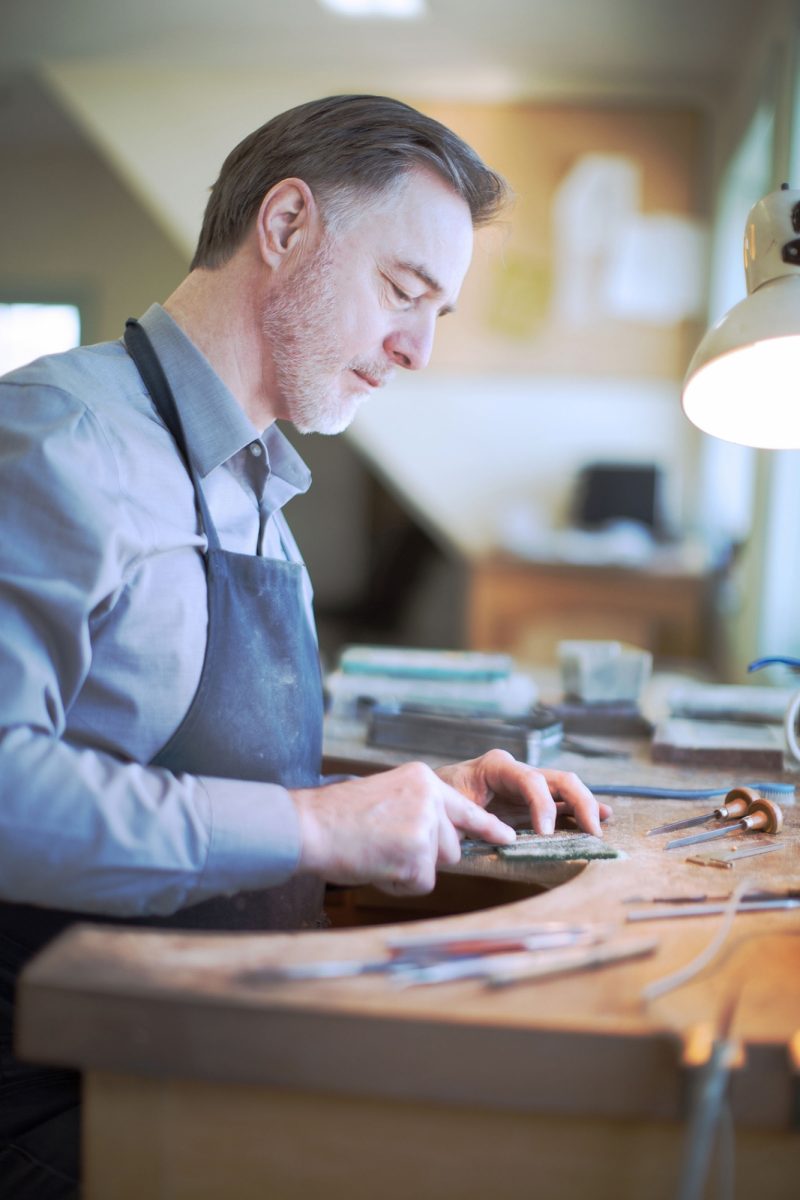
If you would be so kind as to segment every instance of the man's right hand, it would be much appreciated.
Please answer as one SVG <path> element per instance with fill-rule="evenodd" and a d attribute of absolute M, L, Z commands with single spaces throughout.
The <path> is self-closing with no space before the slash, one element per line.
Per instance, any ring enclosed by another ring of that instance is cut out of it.
<path fill-rule="evenodd" d="M 437 866 L 454 864 L 460 860 L 460 834 L 498 844 L 511 844 L 516 836 L 512 828 L 449 785 L 430 768 L 417 761 L 371 776 L 313 789 L 292 790 L 290 794 L 298 812 L 301 830 L 301 852 L 299 870 L 319 875 L 328 882 L 351 885 L 369 883 L 392 893 L 423 894 L 434 889 Z"/>

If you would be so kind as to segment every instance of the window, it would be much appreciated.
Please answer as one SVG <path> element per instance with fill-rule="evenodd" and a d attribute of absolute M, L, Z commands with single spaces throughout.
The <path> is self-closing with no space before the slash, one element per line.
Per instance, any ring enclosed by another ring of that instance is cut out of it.
<path fill-rule="evenodd" d="M 746 295 L 742 245 L 747 216 L 752 206 L 771 189 L 775 134 L 775 114 L 773 105 L 763 105 L 757 111 L 730 161 L 721 184 L 714 227 L 710 297 L 710 318 L 713 323 Z M 750 531 L 753 510 L 755 478 L 755 453 L 750 448 L 703 437 L 699 509 L 713 525 L 704 531 L 715 542 L 743 542 Z"/>
<path fill-rule="evenodd" d="M 77 306 L 68 304 L 0 303 L 0 376 L 45 354 L 60 352 L 78 345 L 80 341 L 80 314 Z"/>

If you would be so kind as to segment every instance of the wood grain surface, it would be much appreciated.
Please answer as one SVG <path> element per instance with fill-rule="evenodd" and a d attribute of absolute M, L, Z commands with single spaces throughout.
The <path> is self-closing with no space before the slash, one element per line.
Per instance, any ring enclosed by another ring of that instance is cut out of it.
<path fill-rule="evenodd" d="M 375 1146 L 389 1138 L 394 1121 L 422 1130 L 437 1112 L 444 1131 L 461 1114 L 481 1114 L 491 1135 L 512 1140 L 517 1117 L 536 1121 L 545 1162 L 556 1144 L 567 1154 L 568 1139 L 546 1134 L 554 1122 L 569 1120 L 572 1135 L 601 1140 L 608 1151 L 602 1158 L 613 1181 L 615 1147 L 625 1123 L 638 1130 L 641 1139 L 630 1143 L 632 1173 L 649 1177 L 645 1163 L 634 1166 L 648 1139 L 669 1142 L 672 1165 L 679 1151 L 694 1061 L 702 1063 L 725 1013 L 732 1007 L 731 1037 L 739 1051 L 731 1085 L 732 1114 L 758 1165 L 761 1146 L 770 1145 L 775 1183 L 762 1192 L 769 1197 L 789 1197 L 790 1163 L 799 1162 L 800 910 L 739 914 L 719 955 L 689 983 L 648 1004 L 643 990 L 693 959 L 717 932 L 719 915 L 632 924 L 625 920 L 633 899 L 727 893 L 743 879 L 755 888 L 796 888 L 800 879 L 800 807 L 785 805 L 785 824 L 780 836 L 753 834 L 710 845 L 780 843 L 780 849 L 722 871 L 686 862 L 691 850 L 664 851 L 666 837 L 645 837 L 648 828 L 714 807 L 716 801 L 655 801 L 615 797 L 605 837 L 624 857 L 587 863 L 504 862 L 495 854 L 462 863 L 441 885 L 490 890 L 518 886 L 524 898 L 409 924 L 408 922 L 295 934 L 197 934 L 77 926 L 51 945 L 26 969 L 20 983 L 19 1052 L 27 1058 L 81 1068 L 87 1078 L 87 1153 L 96 1173 L 90 1196 L 107 1195 L 109 1174 L 119 1167 L 96 1148 L 112 1146 L 122 1113 L 134 1110 L 159 1141 L 159 1162 L 177 1153 L 170 1178 L 179 1176 L 177 1152 L 152 1131 L 153 1113 L 171 1111 L 174 1137 L 192 1112 L 193 1124 L 215 1094 L 220 1107 L 208 1131 L 209 1148 L 246 1097 L 268 1117 L 284 1148 L 298 1145 L 300 1110 L 312 1124 L 329 1119 L 339 1128 L 343 1146 L 374 1126 Z M 650 957 L 503 989 L 489 989 L 477 980 L 401 990 L 385 976 L 254 985 L 246 980 L 248 970 L 282 964 L 385 955 L 387 935 L 449 930 L 484 931 L 553 920 L 595 921 L 612 926 L 615 944 L 653 934 L 658 951 Z M 582 776 L 595 781 L 721 787 L 753 780 L 649 762 L 646 747 L 627 743 L 632 757 L 580 763 Z M 271 1195 L 313 1194 L 316 1167 L 286 1163 Z M 670 1196 L 669 1190 L 615 1190 L 602 1173 L 584 1177 L 596 1196 Z M 178 1184 L 138 1195 L 266 1195 L 259 1191 L 183 1191 Z M 480 1173 L 474 1165 L 460 1173 L 464 1185 L 450 1194 L 469 1196 Z M 399 1197 L 412 1183 L 401 1173 L 379 1194 Z M 333 1196 L 371 1194 L 365 1184 L 327 1188 Z M 504 809 L 520 826 L 529 823 L 527 812 Z M 221 1145 L 210 1157 L 217 1164 L 231 1160 Z M 555 1182 L 545 1195 L 569 1197 Z M 559 765 L 576 767 L 575 756 L 563 756 Z M 524 1158 L 512 1169 L 524 1178 Z M 417 1195 L 445 1195 L 416 1187 Z"/>

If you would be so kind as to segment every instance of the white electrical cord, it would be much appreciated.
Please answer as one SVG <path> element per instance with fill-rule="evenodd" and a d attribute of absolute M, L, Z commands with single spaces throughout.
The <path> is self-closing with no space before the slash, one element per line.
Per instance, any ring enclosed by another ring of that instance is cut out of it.
<path fill-rule="evenodd" d="M 705 948 L 690 962 L 673 973 L 651 983 L 644 988 L 642 994 L 643 999 L 648 1002 L 683 985 L 701 971 L 718 953 L 728 936 L 735 916 L 745 894 L 753 885 L 752 879 L 744 878 L 737 886 L 731 895 L 724 911 L 721 923 L 716 934 Z"/>
<path fill-rule="evenodd" d="M 784 731 L 788 752 L 796 763 L 800 763 L 800 747 L 797 736 L 798 713 L 800 712 L 800 691 L 795 693 L 786 711 L 784 719 Z"/>

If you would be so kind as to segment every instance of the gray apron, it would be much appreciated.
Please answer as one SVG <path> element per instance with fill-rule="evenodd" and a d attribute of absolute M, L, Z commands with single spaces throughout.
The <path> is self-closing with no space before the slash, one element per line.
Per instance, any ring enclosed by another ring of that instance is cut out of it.
<path fill-rule="evenodd" d="M 208 629 L 206 654 L 196 695 L 180 727 L 151 763 L 176 771 L 226 778 L 277 783 L 287 787 L 308 787 L 320 784 L 322 737 L 322 690 L 317 644 L 306 617 L 302 564 L 221 550 L 199 478 L 189 457 L 174 397 L 147 336 L 137 321 L 127 321 L 124 341 L 166 426 L 171 431 L 194 485 L 201 528 L 207 538 Z M 315 878 L 299 876 L 278 888 L 208 901 L 151 924 L 197 928 L 298 929 L 320 923 L 325 884 Z"/>
<path fill-rule="evenodd" d="M 144 329 L 133 319 L 126 324 L 125 342 L 154 404 L 174 439 L 194 486 L 200 526 L 207 539 L 208 630 L 205 656 L 197 691 L 181 725 L 151 763 L 177 772 L 306 787 L 320 784 L 322 729 L 322 689 L 316 641 L 308 622 L 303 594 L 303 565 L 222 550 L 197 473 L 190 461 L 174 397 Z M 25 961 L 64 928 L 78 920 L 184 929 L 298 929 L 322 924 L 323 881 L 299 875 L 278 887 L 208 900 L 167 917 L 123 920 L 31 906 L 0 903 L 0 1194 L 73 1196 L 72 1182 L 77 1176 L 78 1082 L 76 1073 L 29 1066 L 14 1059 L 11 1044 L 13 984 Z"/>

